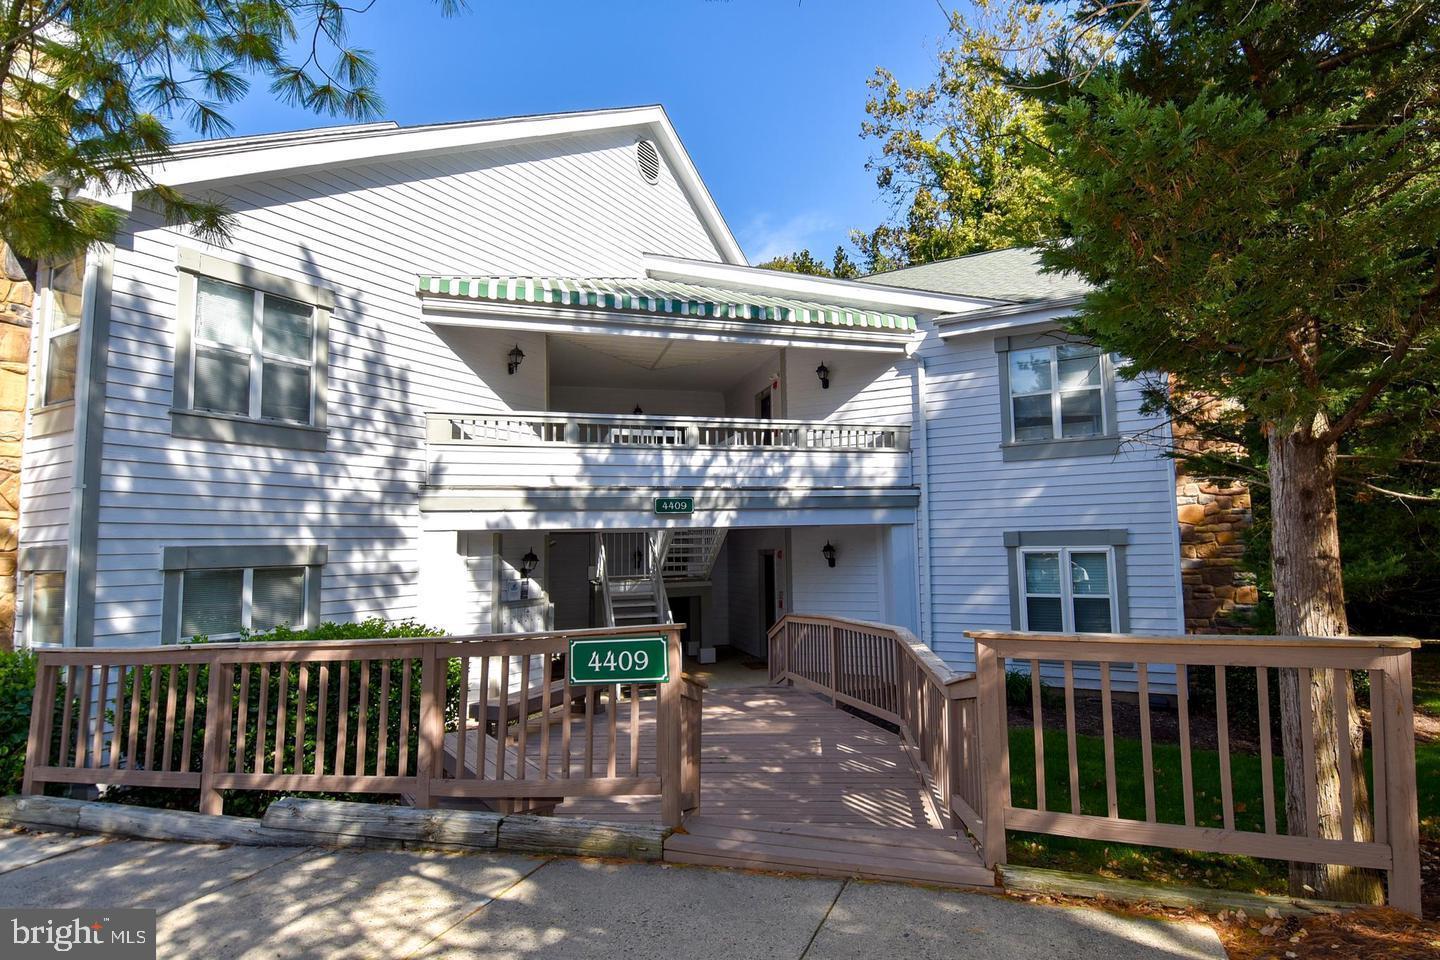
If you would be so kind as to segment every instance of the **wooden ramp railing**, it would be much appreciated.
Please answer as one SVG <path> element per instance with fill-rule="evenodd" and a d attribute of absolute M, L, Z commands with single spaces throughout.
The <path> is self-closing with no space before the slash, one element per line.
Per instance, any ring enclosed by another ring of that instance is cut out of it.
<path fill-rule="evenodd" d="M 904 628 L 849 619 L 791 614 L 778 621 L 768 634 L 771 682 L 787 682 L 829 696 L 835 705 L 843 704 L 896 726 L 929 790 L 939 796 L 946 813 L 977 837 L 984 836 L 983 792 L 976 677 L 955 672 Z"/>
<path fill-rule="evenodd" d="M 699 736 L 702 687 L 682 673 L 680 625 L 666 624 L 519 635 L 340 641 L 208 643 L 146 648 L 40 649 L 22 793 L 40 792 L 48 782 L 199 789 L 201 812 L 221 813 L 223 789 L 409 795 L 419 807 L 432 807 L 445 798 L 529 801 L 579 796 L 660 795 L 664 823 L 675 826 L 699 801 Z M 566 659 L 572 637 L 658 635 L 666 636 L 672 681 L 655 686 L 658 733 L 653 757 L 638 750 L 642 688 L 569 684 Z"/>
<path fill-rule="evenodd" d="M 770 679 L 802 687 L 898 727 L 929 785 L 978 845 L 988 867 L 1005 862 L 1007 830 L 1303 862 L 1347 865 L 1386 872 L 1389 903 L 1414 914 L 1420 911 L 1419 841 L 1410 654 L 1419 642 L 1403 638 L 1302 638 L 1202 636 L 1063 635 L 975 632 L 977 674 L 957 674 L 903 628 L 830 617 L 787 615 L 770 630 Z M 1346 758 L 1365 737 L 1349 694 L 1357 675 L 1369 686 L 1369 741 L 1361 770 L 1338 764 L 1340 822 L 1320 824 L 1316 771 L 1325 754 Z M 1301 691 L 1326 670 L 1334 690 L 1333 711 L 1320 715 L 1302 696 L 1294 737 L 1274 737 L 1271 729 L 1281 718 L 1274 685 L 1283 670 L 1296 670 Z M 1018 728 L 1012 745 L 1006 669 L 1026 685 L 1031 729 Z M 1296 831 L 1284 822 L 1284 778 L 1303 776 L 1308 814 Z M 1079 721 L 1078 700 L 1098 700 L 1100 745 L 1094 757 Z M 1012 771 L 1012 749 L 1023 745 L 1034 777 L 1023 798 L 1012 795 L 1012 772 L 1030 777 L 1030 771 Z M 1116 702 L 1132 704 L 1138 741 L 1117 736 Z M 1175 719 L 1161 743 L 1151 694 L 1160 696 Z M 1046 732 L 1045 713 L 1052 698 L 1063 703 L 1064 726 Z M 1197 675 L 1208 680 L 1203 706 L 1190 691 Z M 1242 765 L 1258 795 L 1237 794 Z M 1242 731 L 1255 742 L 1251 751 L 1235 750 L 1236 734 Z M 1207 737 L 1203 750 L 1191 741 L 1202 725 Z M 1239 711 L 1243 701 L 1255 722 L 1242 724 Z M 1291 757 L 1283 746 L 1287 738 L 1300 745 Z M 1162 809 L 1182 810 L 1169 823 Z"/>
<path fill-rule="evenodd" d="M 1238 636 L 1060 635 L 971 631 L 976 647 L 985 777 L 985 857 L 1004 859 L 1006 830 L 1012 830 L 1386 871 L 1390 905 L 1418 915 L 1421 902 L 1417 798 L 1410 656 L 1419 641 L 1403 638 L 1321 638 Z M 1028 673 L 1033 786 L 1022 804 L 1012 794 L 1011 743 L 1007 724 L 1006 671 Z M 1082 789 L 1099 771 L 1081 760 L 1077 727 L 1077 676 L 1084 674 L 1098 688 L 1104 792 Z M 1063 691 L 1065 757 L 1063 764 L 1046 762 L 1045 687 Z M 1115 703 L 1123 689 L 1138 711 L 1139 758 L 1117 758 Z M 1298 671 L 1298 731 L 1276 739 L 1271 730 L 1281 718 L 1275 681 L 1284 670 Z M 1162 684 L 1174 695 L 1177 730 L 1174 750 L 1157 743 L 1151 694 Z M 1328 762 L 1339 784 L 1339 823 L 1320 823 L 1316 771 Z M 1365 737 L 1350 695 L 1357 675 L 1369 685 L 1371 742 L 1358 771 L 1349 759 Z M 1306 814 L 1298 830 L 1283 822 L 1285 781 L 1302 777 Z M 1330 710 L 1321 714 L 1312 707 L 1311 681 L 1327 671 L 1333 693 Z M 1158 813 L 1157 792 L 1181 795 L 1178 822 L 1166 822 Z M 1240 763 L 1253 770 L 1260 796 L 1237 795 Z M 1214 750 L 1199 751 L 1192 741 L 1201 714 L 1214 736 Z M 1237 729 L 1257 740 L 1258 755 L 1233 749 Z M 1196 702 L 1191 681 L 1205 680 L 1204 703 Z"/>

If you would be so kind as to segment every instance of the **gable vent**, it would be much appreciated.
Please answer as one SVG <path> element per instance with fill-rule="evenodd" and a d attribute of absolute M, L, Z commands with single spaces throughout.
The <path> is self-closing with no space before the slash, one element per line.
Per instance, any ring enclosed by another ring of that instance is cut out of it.
<path fill-rule="evenodd" d="M 656 146 L 650 140 L 641 140 L 636 143 L 636 156 L 639 169 L 644 179 L 651 184 L 659 183 L 661 168 L 660 158 Z"/>

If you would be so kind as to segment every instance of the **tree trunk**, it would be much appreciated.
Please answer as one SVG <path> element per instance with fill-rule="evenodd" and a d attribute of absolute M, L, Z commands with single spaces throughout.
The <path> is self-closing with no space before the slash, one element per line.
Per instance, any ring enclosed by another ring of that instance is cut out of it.
<path fill-rule="evenodd" d="M 1316 444 L 1312 438 L 1326 426 L 1322 415 L 1310 430 L 1272 431 L 1269 438 L 1269 471 L 1273 527 L 1272 556 L 1277 632 L 1282 635 L 1335 636 L 1348 634 L 1338 536 L 1335 482 L 1336 449 Z M 1373 840 L 1368 792 L 1364 772 L 1363 739 L 1350 674 L 1341 672 L 1349 707 L 1351 756 L 1340 758 L 1334 703 L 1334 673 L 1327 669 L 1312 669 L 1308 689 L 1302 689 L 1301 670 L 1278 670 L 1284 755 L 1286 806 L 1289 834 L 1342 838 L 1339 762 L 1352 764 L 1354 790 L 1353 835 L 1356 840 Z M 1292 863 L 1290 869 L 1291 895 L 1370 903 L 1384 902 L 1381 878 L 1376 872 L 1348 867 Z M 1302 696 L 1309 696 L 1314 729 L 1314 810 L 1307 801 L 1300 721 Z"/>

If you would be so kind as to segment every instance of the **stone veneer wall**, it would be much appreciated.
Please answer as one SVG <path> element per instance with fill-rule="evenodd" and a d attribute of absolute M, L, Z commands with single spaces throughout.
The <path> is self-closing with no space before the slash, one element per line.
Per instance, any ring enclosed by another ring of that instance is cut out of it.
<path fill-rule="evenodd" d="M 1188 633 L 1248 632 L 1246 617 L 1259 598 L 1253 578 L 1240 564 L 1246 548 L 1244 537 L 1252 522 L 1250 493 L 1246 487 L 1228 479 L 1218 481 L 1185 475 L 1182 468 L 1177 470 L 1177 494 L 1185 626 Z"/>
<path fill-rule="evenodd" d="M 5 245 L 0 242 L 0 255 L 4 264 L 4 273 L 0 277 L 0 649 L 10 649 L 13 640 L 15 613 L 19 507 L 21 442 L 23 438 L 34 289 L 33 278 Z"/>

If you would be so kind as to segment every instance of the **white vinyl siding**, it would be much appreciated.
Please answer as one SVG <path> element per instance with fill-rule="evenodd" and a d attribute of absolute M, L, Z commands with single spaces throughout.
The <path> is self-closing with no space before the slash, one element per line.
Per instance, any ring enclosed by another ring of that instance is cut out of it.
<path fill-rule="evenodd" d="M 1121 381 L 1115 383 L 1116 429 L 1121 439 L 1116 452 L 1103 456 L 1059 456 L 1037 461 L 1007 462 L 1002 452 L 1002 410 L 1009 397 L 1002 389 L 993 335 L 979 334 L 941 341 L 930 336 L 922 347 L 928 386 L 929 541 L 921 540 L 921 562 L 931 564 L 931 607 L 921 618 L 933 627 L 932 646 L 957 670 L 974 669 L 973 644 L 963 635 L 966 630 L 1008 630 L 1020 627 L 1011 617 L 1011 589 L 1018 570 L 1004 540 L 1008 531 L 1125 529 L 1125 616 L 1118 619 L 1129 632 L 1168 634 L 1182 631 L 1173 479 L 1169 462 L 1155 452 L 1154 443 L 1167 434 L 1163 420 L 1142 413 L 1141 383 Z M 1123 442 L 1137 436 L 1142 442 Z"/>
<path fill-rule="evenodd" d="M 503 354 L 495 371 L 478 372 L 458 356 L 442 331 L 420 320 L 414 278 L 442 267 L 469 274 L 638 275 L 644 251 L 711 260 L 721 256 L 673 176 L 649 186 L 636 173 L 631 135 L 608 134 L 340 168 L 226 185 L 236 222 L 232 241 L 217 256 L 291 281 L 335 291 L 330 323 L 326 449 L 303 450 L 172 436 L 178 249 L 196 246 L 193 238 L 140 207 L 116 248 L 96 579 L 95 643 L 158 643 L 162 625 L 162 575 L 154 559 L 162 546 L 271 542 L 281 530 L 329 547 L 319 619 L 428 617 L 417 600 L 421 519 L 417 500 L 425 471 L 425 410 L 504 410 L 509 382 L 538 373 L 538 388 L 523 408 L 543 405 L 544 335 L 521 338 L 528 360 L 513 379 L 505 375 Z"/>

